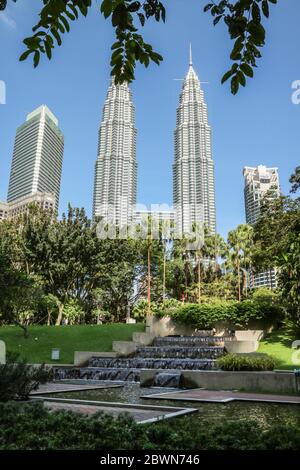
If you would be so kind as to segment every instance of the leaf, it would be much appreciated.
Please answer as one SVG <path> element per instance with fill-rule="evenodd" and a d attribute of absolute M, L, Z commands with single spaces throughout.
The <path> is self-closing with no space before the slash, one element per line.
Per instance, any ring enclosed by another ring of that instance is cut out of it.
<path fill-rule="evenodd" d="M 240 69 L 244 72 L 245 76 L 246 74 L 247 76 L 252 78 L 253 76 L 253 70 L 250 65 L 246 63 L 242 63 L 240 67 Z"/>
<path fill-rule="evenodd" d="M 269 18 L 269 5 L 267 0 L 263 0 L 262 3 L 262 10 L 265 17 Z"/>
<path fill-rule="evenodd" d="M 113 8 L 113 4 L 112 0 L 103 0 L 102 4 L 101 5 L 100 9 L 103 14 L 105 18 L 107 18 L 111 15 Z"/>
<path fill-rule="evenodd" d="M 222 78 L 221 83 L 222 84 L 224 84 L 234 73 L 235 72 L 231 69 L 225 73 Z"/>
<path fill-rule="evenodd" d="M 35 51 L 32 50 L 28 50 L 26 51 L 20 56 L 19 61 L 23 61 L 26 60 L 29 55 Z"/>
<path fill-rule="evenodd" d="M 34 56 L 34 65 L 35 69 L 39 64 L 40 60 L 40 51 L 35 51 Z"/>
<path fill-rule="evenodd" d="M 213 25 L 216 26 L 219 22 L 223 16 L 224 15 L 220 15 L 216 17 L 213 21 Z"/>
<path fill-rule="evenodd" d="M 208 4 L 204 7 L 203 11 L 206 12 L 210 10 L 214 5 L 211 3 L 209 4 Z"/>
<path fill-rule="evenodd" d="M 231 93 L 234 95 L 236 95 L 239 89 L 239 83 L 237 75 L 234 75 L 231 80 Z"/>
<path fill-rule="evenodd" d="M 58 29 L 52 28 L 51 29 L 51 34 L 53 35 L 57 42 L 60 47 L 62 43 L 62 42 L 61 38 L 57 30 Z"/>
<path fill-rule="evenodd" d="M 243 72 L 239 70 L 237 73 L 238 80 L 240 84 L 244 87 L 245 87 L 246 83 L 246 81 L 245 76 Z"/>
<path fill-rule="evenodd" d="M 259 23 L 260 23 L 261 19 L 261 16 L 260 9 L 257 3 L 255 1 L 252 6 L 252 18 L 254 22 Z"/>

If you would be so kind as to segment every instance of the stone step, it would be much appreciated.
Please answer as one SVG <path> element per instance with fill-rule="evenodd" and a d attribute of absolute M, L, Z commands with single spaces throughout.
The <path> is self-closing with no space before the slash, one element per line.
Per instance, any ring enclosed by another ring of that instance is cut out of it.
<path fill-rule="evenodd" d="M 197 347 L 193 346 L 192 347 L 180 346 L 164 346 L 142 347 L 137 347 L 136 352 L 136 357 L 145 358 L 181 358 L 204 359 L 216 359 L 224 354 L 224 348 L 217 346 L 208 346 L 206 344 Z"/>
<path fill-rule="evenodd" d="M 123 369 L 171 369 L 194 370 L 207 370 L 212 368 L 215 361 L 207 358 L 203 359 L 177 358 L 142 358 L 138 357 L 130 358 L 116 358 L 118 359 L 100 358 L 96 357 L 89 360 L 89 368 L 100 368 Z"/>
<path fill-rule="evenodd" d="M 153 343 L 154 346 L 166 346 L 170 345 L 177 346 L 185 346 L 190 347 L 204 345 L 223 345 L 225 341 L 230 341 L 234 338 L 231 336 L 208 336 L 204 337 L 200 336 L 167 336 L 163 337 L 155 337 Z"/>

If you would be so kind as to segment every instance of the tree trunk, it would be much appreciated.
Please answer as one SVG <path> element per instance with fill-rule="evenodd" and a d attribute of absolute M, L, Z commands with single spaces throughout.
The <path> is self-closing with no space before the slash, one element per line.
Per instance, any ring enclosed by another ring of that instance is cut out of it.
<path fill-rule="evenodd" d="M 50 309 L 47 309 L 47 326 L 50 326 L 51 324 L 51 313 Z"/>
<path fill-rule="evenodd" d="M 17 321 L 16 320 L 16 324 L 21 328 L 22 328 L 24 334 L 24 338 L 26 338 L 26 340 L 29 336 L 28 325 L 25 325 Z"/>
<path fill-rule="evenodd" d="M 240 303 L 241 299 L 241 290 L 240 269 L 240 264 L 239 259 L 237 263 L 238 279 L 238 300 Z"/>
<path fill-rule="evenodd" d="M 148 310 L 147 314 L 150 315 L 151 311 L 151 245 L 149 245 L 148 248 L 148 280 L 147 278 L 148 288 L 147 296 L 148 304 Z"/>
<path fill-rule="evenodd" d="M 272 274 L 272 268 L 269 268 L 269 272 L 270 282 L 270 288 L 273 289 L 273 285 Z"/>
<path fill-rule="evenodd" d="M 201 261 L 200 256 L 199 254 L 198 261 L 198 302 L 200 305 L 201 299 Z"/>
<path fill-rule="evenodd" d="M 164 250 L 163 268 L 163 301 L 165 301 L 166 293 L 166 255 Z"/>
<path fill-rule="evenodd" d="M 63 314 L 64 304 L 60 302 L 58 306 L 58 316 L 55 324 L 56 326 L 60 326 L 62 321 Z"/>

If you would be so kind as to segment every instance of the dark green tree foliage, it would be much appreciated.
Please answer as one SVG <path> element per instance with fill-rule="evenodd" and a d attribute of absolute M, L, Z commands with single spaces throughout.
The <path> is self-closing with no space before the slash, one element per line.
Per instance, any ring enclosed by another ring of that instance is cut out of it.
<path fill-rule="evenodd" d="M 205 6 L 204 11 L 210 11 L 214 18 L 213 22 L 214 26 L 222 20 L 228 29 L 229 36 L 235 42 L 229 58 L 233 61 L 231 69 L 225 73 L 222 79 L 222 83 L 231 78 L 231 90 L 233 94 L 237 93 L 240 86 L 245 86 L 247 77 L 253 78 L 254 73 L 253 69 L 257 66 L 257 61 L 261 56 L 261 49 L 265 44 L 266 32 L 263 23 L 263 18 L 269 18 L 270 12 L 270 6 L 277 3 L 277 0 L 242 0 L 234 1 L 222 0 L 218 2 L 211 2 Z"/>
<path fill-rule="evenodd" d="M 44 365 L 37 367 L 27 364 L 25 360 L 20 358 L 18 354 L 8 353 L 7 356 L 7 364 L 0 364 L 0 402 L 4 402 L 12 400 L 27 400 L 31 392 L 37 389 L 39 385 L 47 382 L 52 379 L 50 370 L 47 370 Z"/>
<path fill-rule="evenodd" d="M 100 10 L 104 17 L 110 20 L 115 31 L 115 41 L 112 46 L 112 54 L 111 58 L 112 74 L 115 78 L 116 83 L 131 82 L 134 78 L 134 72 L 137 61 L 147 67 L 151 61 L 159 65 L 163 59 L 161 55 L 153 50 L 151 44 L 145 42 L 140 30 L 149 19 L 165 22 L 166 18 L 165 2 L 158 0 L 102 0 Z M 264 45 L 266 33 L 263 23 L 263 18 L 269 18 L 271 5 L 276 4 L 277 0 L 223 0 L 209 3 L 203 8 L 205 12 L 210 11 L 214 18 L 213 22 L 214 26 L 223 20 L 234 43 L 230 58 L 233 63 L 231 69 L 222 77 L 222 84 L 231 77 L 231 92 L 236 95 L 240 85 L 245 86 L 247 77 L 253 77 L 253 68 L 257 66 L 257 61 L 261 56 L 261 49 Z M 43 0 L 43 5 L 38 23 L 33 27 L 33 36 L 25 38 L 26 51 L 21 55 L 20 60 L 25 60 L 32 54 L 35 68 L 39 65 L 41 54 L 45 54 L 50 60 L 52 57 L 52 51 L 56 44 L 61 47 L 62 41 L 62 35 L 70 31 L 70 23 L 82 16 L 86 17 L 93 4 L 93 0 Z M 0 0 L 0 9 L 5 9 L 7 1 Z"/>
<path fill-rule="evenodd" d="M 233 416 L 228 419 L 199 419 L 198 412 L 188 416 L 170 420 L 164 420 L 156 423 L 141 425 L 136 424 L 130 416 L 122 415 L 115 419 L 107 414 L 100 414 L 92 416 L 86 416 L 68 411 L 49 411 L 40 404 L 36 403 L 23 405 L 12 403 L 0 404 L 0 450 L 7 450 L 156 450 L 192 450 L 196 451 L 203 450 L 298 450 L 300 446 L 300 433 L 296 418 L 292 420 L 290 418 L 269 420 L 259 414 L 258 418 L 245 419 Z"/>
<path fill-rule="evenodd" d="M 289 181 L 292 185 L 290 193 L 296 193 L 300 188 L 300 166 L 297 167 L 296 167 L 295 171 L 291 176 L 289 180 Z"/>
<path fill-rule="evenodd" d="M 270 264 L 278 269 L 278 279 L 283 301 L 287 306 L 288 313 L 298 329 L 300 329 L 300 224 L 300 198 L 293 199 L 290 197 L 281 197 L 275 200 L 271 200 L 267 198 L 263 201 L 261 215 L 257 223 L 254 228 L 254 240 L 253 263 L 257 271 L 271 268 Z M 296 184 L 296 179 L 291 176 L 291 183 Z"/>
<path fill-rule="evenodd" d="M 261 301 L 254 301 L 246 300 L 242 302 L 234 301 L 220 301 L 210 304 L 188 304 L 175 308 L 164 310 L 159 310 L 155 313 L 157 317 L 170 316 L 175 322 L 194 326 L 201 330 L 206 329 L 210 329 L 214 327 L 219 323 L 226 324 L 230 329 L 239 328 L 246 328 L 258 322 L 266 326 L 280 324 L 284 317 L 283 309 L 276 302 L 272 303 Z"/>

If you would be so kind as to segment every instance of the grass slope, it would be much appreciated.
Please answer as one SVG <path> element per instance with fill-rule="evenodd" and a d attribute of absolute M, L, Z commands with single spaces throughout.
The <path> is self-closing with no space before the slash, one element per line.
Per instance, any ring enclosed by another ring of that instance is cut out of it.
<path fill-rule="evenodd" d="M 33 363 L 49 363 L 53 362 L 58 363 L 72 364 L 74 359 L 74 351 L 100 351 L 107 352 L 112 351 L 112 341 L 131 341 L 133 332 L 141 332 L 145 330 L 144 324 L 140 323 L 135 325 L 125 324 L 99 325 L 61 326 L 57 327 L 53 326 L 31 326 L 29 329 L 30 337 L 25 340 L 21 328 L 14 326 L 4 326 L 0 327 L 0 339 L 5 342 L 8 351 L 19 352 L 22 357 Z M 51 352 L 52 348 L 59 348 L 61 351 L 61 357 L 60 361 L 51 361 Z"/>
<path fill-rule="evenodd" d="M 299 351 L 297 364 L 292 362 L 292 355 L 294 351 L 291 346 L 292 346 L 292 342 L 296 339 L 292 332 L 284 329 L 272 333 L 266 337 L 264 341 L 261 341 L 259 347 L 258 352 L 265 353 L 273 356 L 276 362 L 275 369 L 292 370 L 300 367 L 300 353 Z"/>

